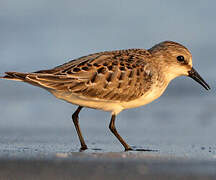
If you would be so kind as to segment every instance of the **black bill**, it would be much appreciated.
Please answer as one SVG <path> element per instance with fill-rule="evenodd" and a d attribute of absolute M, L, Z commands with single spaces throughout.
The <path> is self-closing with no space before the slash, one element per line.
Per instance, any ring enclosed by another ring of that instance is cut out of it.
<path fill-rule="evenodd" d="M 203 86 L 206 90 L 210 90 L 210 87 L 203 79 L 197 72 L 193 67 L 189 72 L 188 70 L 189 75 L 187 75 L 196 81 Z"/>

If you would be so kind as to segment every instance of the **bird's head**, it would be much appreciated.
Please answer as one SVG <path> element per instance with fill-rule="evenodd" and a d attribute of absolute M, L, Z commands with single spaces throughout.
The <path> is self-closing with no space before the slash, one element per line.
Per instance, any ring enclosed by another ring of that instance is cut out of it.
<path fill-rule="evenodd" d="M 155 59 L 159 61 L 158 63 L 160 66 L 162 71 L 164 71 L 166 77 L 169 81 L 179 76 L 188 76 L 192 78 L 200 84 L 206 89 L 209 91 L 210 87 L 197 72 L 193 67 L 192 64 L 192 56 L 190 52 L 187 48 L 180 44 L 175 42 L 169 41 L 164 41 L 152 47 L 149 51 Z"/>

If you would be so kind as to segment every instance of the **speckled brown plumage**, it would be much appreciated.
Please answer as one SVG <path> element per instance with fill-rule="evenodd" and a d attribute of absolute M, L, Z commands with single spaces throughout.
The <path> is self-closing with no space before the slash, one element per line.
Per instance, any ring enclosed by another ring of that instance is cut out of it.
<path fill-rule="evenodd" d="M 26 81 L 32 82 L 49 89 L 54 89 L 58 91 L 68 91 L 75 94 L 90 97 L 101 99 L 110 100 L 130 101 L 137 98 L 142 96 L 151 87 L 152 81 L 153 76 L 151 68 L 147 64 L 151 55 L 147 50 L 141 49 L 130 49 L 128 50 L 111 51 L 93 54 L 76 59 L 55 68 L 48 70 L 42 70 L 32 73 L 28 74 L 26 77 Z"/>
<path fill-rule="evenodd" d="M 148 104 L 162 95 L 170 81 L 179 76 L 188 76 L 192 78 L 202 85 L 205 89 L 209 90 L 210 89 L 209 85 L 205 82 L 192 66 L 192 56 L 188 49 L 182 45 L 178 43 L 170 41 L 165 41 L 154 46 L 148 50 L 142 49 L 133 49 L 103 52 L 93 54 L 76 59 L 49 70 L 42 70 L 31 73 L 7 72 L 5 76 L 0 78 L 23 81 L 46 89 L 58 98 L 79 106 L 72 116 L 73 121 L 81 144 L 81 150 L 87 149 L 87 145 L 86 145 L 79 126 L 78 117 L 79 113 L 83 107 L 94 108 L 112 112 L 112 117 L 109 126 L 110 130 L 119 140 L 126 150 L 133 150 L 123 139 L 118 133 L 115 127 L 115 118 L 118 113 L 125 109 L 134 108 Z"/>

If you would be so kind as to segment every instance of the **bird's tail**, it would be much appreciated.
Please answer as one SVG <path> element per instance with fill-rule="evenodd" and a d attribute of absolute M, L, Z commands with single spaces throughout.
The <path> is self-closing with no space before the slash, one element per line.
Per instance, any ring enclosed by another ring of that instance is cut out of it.
<path fill-rule="evenodd" d="M 5 72 L 5 76 L 1 77 L 0 78 L 5 79 L 19 81 L 25 82 L 37 86 L 47 89 L 53 89 L 60 90 L 64 89 L 68 90 L 68 86 L 69 87 L 74 85 L 75 87 L 74 82 L 76 85 L 76 81 L 75 81 L 76 77 L 63 75 L 59 75 L 43 73 L 41 71 L 39 72 L 30 73 L 12 72 Z M 84 81 L 86 81 L 86 79 L 81 79 L 80 78 L 79 83 L 81 83 Z"/>
<path fill-rule="evenodd" d="M 5 75 L 1 77 L 0 78 L 11 80 L 20 81 L 25 81 L 26 77 L 28 74 L 27 73 L 13 72 L 5 72 Z"/>

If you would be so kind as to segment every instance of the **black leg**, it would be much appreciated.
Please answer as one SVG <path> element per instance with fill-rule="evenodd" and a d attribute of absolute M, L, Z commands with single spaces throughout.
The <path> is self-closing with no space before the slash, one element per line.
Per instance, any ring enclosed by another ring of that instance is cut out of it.
<path fill-rule="evenodd" d="M 87 145 L 86 145 L 80 129 L 79 124 L 79 113 L 83 107 L 81 106 L 80 105 L 74 113 L 73 112 L 72 119 L 74 124 L 78 135 L 80 141 L 81 147 L 80 149 L 82 150 L 86 150 L 87 149 Z"/>
<path fill-rule="evenodd" d="M 115 120 L 116 116 L 114 115 L 113 114 L 110 122 L 109 127 L 109 128 L 113 134 L 114 134 L 124 147 L 125 149 L 125 151 L 132 150 L 132 149 L 123 139 L 118 133 L 115 127 Z"/>

